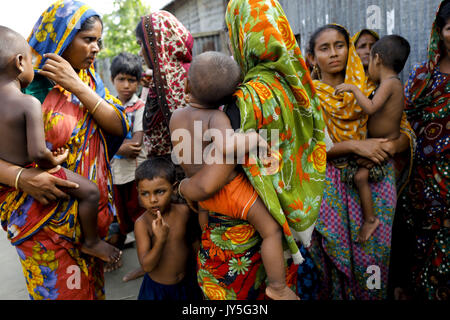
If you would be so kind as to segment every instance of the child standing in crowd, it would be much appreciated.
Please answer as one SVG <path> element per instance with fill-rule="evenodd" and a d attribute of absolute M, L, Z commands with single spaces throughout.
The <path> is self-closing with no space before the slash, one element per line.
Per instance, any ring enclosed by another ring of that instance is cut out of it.
<path fill-rule="evenodd" d="M 234 132 L 226 114 L 218 109 L 235 91 L 240 81 L 240 68 L 232 58 L 219 52 L 205 52 L 195 57 L 189 70 L 185 90 L 187 94 L 188 107 L 176 110 L 171 117 L 170 128 L 172 135 L 178 130 L 188 130 L 189 134 L 180 142 L 173 141 L 175 154 L 179 148 L 178 143 L 189 148 L 181 150 L 183 154 L 180 163 L 188 178 L 192 176 L 201 169 L 205 162 L 203 158 L 201 163 L 195 163 L 196 144 L 202 145 L 201 154 L 204 155 L 209 147 L 214 146 L 215 158 L 220 161 L 224 179 L 216 184 L 226 185 L 211 198 L 199 203 L 202 208 L 238 219 L 249 221 L 256 229 L 262 238 L 261 254 L 268 279 L 267 296 L 275 300 L 294 300 L 298 299 L 295 293 L 286 285 L 281 226 L 274 220 L 255 190 L 244 174 L 235 170 L 236 162 L 230 161 L 230 155 L 234 156 L 237 150 L 247 152 L 257 147 L 255 142 L 268 145 L 255 131 L 246 134 Z M 218 131 L 221 136 L 213 135 L 210 141 L 203 141 L 204 134 L 212 129 Z M 201 124 L 201 136 L 195 137 L 196 131 L 194 127 L 196 122 Z M 186 143 L 186 139 L 190 139 L 190 143 Z M 192 156 L 185 156 L 190 152 Z"/>
<path fill-rule="evenodd" d="M 127 52 L 122 52 L 113 59 L 110 67 L 111 75 L 111 79 L 118 95 L 118 98 L 124 107 L 130 127 L 129 133 L 116 154 L 111 161 L 111 165 L 113 177 L 114 199 L 118 223 L 113 223 L 113 231 L 112 242 L 117 242 L 118 248 L 123 248 L 127 233 L 133 231 L 134 222 L 145 211 L 139 206 L 135 179 L 135 169 L 147 158 L 142 147 L 143 133 L 142 121 L 145 105 L 143 101 L 139 99 L 136 93 L 143 70 L 141 61 L 139 57 Z M 143 270 L 137 270 L 131 272 L 125 276 L 123 280 L 127 281 L 143 275 Z M 111 271 L 121 266 L 121 262 L 109 265 L 105 267 L 106 271 Z"/>
<path fill-rule="evenodd" d="M 139 300 L 202 300 L 201 292 L 196 279 L 195 266 L 195 249 L 198 245 L 200 229 L 196 219 L 186 204 L 176 204 L 171 202 L 171 197 L 176 194 L 175 166 L 169 161 L 161 157 L 156 157 L 142 163 L 136 170 L 136 181 L 138 189 L 140 203 L 146 210 L 137 220 L 135 224 L 135 234 L 139 261 L 145 273 L 138 297 Z"/>
<path fill-rule="evenodd" d="M 375 82 L 379 84 L 375 92 L 372 97 L 366 97 L 356 85 L 346 83 L 336 86 L 336 95 L 346 92 L 353 93 L 359 105 L 369 116 L 368 129 L 368 133 L 371 138 L 385 138 L 390 140 L 397 139 L 400 134 L 400 123 L 404 107 L 403 85 L 397 75 L 402 71 L 410 52 L 410 46 L 407 40 L 400 36 L 396 35 L 390 35 L 384 37 L 374 44 L 371 51 L 368 70 L 370 78 Z M 379 181 L 383 174 L 383 170 L 382 165 L 374 167 L 370 170 L 364 167 L 355 167 L 354 176 L 347 179 L 348 183 L 354 181 L 359 193 L 361 200 L 361 204 L 364 220 L 359 232 L 357 240 L 360 242 L 364 242 L 368 240 L 380 223 L 380 219 L 375 216 L 369 180 L 374 182 Z"/>
<path fill-rule="evenodd" d="M 78 200 L 78 213 L 84 237 L 84 242 L 81 248 L 82 252 L 99 258 L 107 262 L 114 262 L 120 259 L 121 251 L 101 239 L 97 232 L 97 218 L 100 193 L 95 183 L 71 171 L 59 166 L 67 160 L 68 151 L 61 146 L 51 151 L 46 146 L 44 126 L 41 103 L 32 96 L 23 94 L 20 90 L 27 87 L 32 81 L 34 77 L 31 48 L 24 38 L 14 31 L 4 26 L 0 26 L 0 98 L 1 102 L 0 109 L 2 116 L 0 120 L 0 159 L 22 166 L 30 166 L 33 160 L 42 169 L 46 169 L 55 176 L 75 182 L 79 185 L 79 189 L 67 189 L 66 192 Z M 20 222 L 20 215 L 27 215 L 23 213 L 17 213 L 18 217 L 17 226 Z M 16 179 L 16 190 L 17 188 L 17 181 L 23 169 L 20 170 Z M 9 228 L 8 233 L 17 232 L 13 228 Z"/>

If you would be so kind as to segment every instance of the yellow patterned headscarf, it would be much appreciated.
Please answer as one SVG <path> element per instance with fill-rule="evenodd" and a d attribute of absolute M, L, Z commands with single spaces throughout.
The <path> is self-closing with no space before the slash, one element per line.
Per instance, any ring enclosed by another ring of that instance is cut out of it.
<path fill-rule="evenodd" d="M 318 80 L 313 80 L 321 103 L 324 119 L 327 126 L 328 132 L 333 142 L 339 142 L 347 140 L 361 140 L 366 138 L 366 126 L 368 117 L 357 103 L 353 94 L 347 92 L 337 95 L 333 95 L 336 89 Z M 345 76 L 345 83 L 354 84 L 363 92 L 368 96 L 372 92 L 366 85 L 366 77 L 362 63 L 355 49 L 354 43 L 350 41 Z"/>
<path fill-rule="evenodd" d="M 374 31 L 370 29 L 363 29 L 358 32 L 351 38 L 351 42 L 355 45 L 355 50 L 356 48 L 356 44 L 360 37 L 363 32 L 369 32 L 376 40 L 377 42 L 380 38 L 380 37 L 377 32 Z M 366 77 L 366 90 L 369 92 L 371 92 L 375 90 L 376 88 L 376 86 L 374 82 L 369 79 L 368 74 Z"/>

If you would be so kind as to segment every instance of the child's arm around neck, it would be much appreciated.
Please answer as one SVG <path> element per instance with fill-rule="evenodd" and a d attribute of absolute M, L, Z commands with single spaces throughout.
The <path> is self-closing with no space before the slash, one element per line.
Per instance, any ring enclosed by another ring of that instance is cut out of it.
<path fill-rule="evenodd" d="M 363 110 L 366 114 L 371 115 L 379 111 L 386 103 L 393 93 L 392 81 L 399 81 L 394 79 L 387 79 L 381 82 L 372 100 L 365 96 L 363 92 L 356 86 L 352 84 L 342 84 L 336 87 L 335 96 L 343 92 L 352 92 L 356 99 L 358 104 Z"/>

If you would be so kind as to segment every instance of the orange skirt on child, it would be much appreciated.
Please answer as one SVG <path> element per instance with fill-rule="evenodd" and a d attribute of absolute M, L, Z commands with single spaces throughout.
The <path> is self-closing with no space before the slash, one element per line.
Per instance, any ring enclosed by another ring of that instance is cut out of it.
<path fill-rule="evenodd" d="M 247 220 L 247 215 L 249 210 L 255 202 L 258 196 L 256 191 L 243 173 L 239 173 L 235 178 L 221 189 L 212 197 L 204 201 L 199 202 L 200 206 L 207 210 L 222 214 L 236 219 Z"/>

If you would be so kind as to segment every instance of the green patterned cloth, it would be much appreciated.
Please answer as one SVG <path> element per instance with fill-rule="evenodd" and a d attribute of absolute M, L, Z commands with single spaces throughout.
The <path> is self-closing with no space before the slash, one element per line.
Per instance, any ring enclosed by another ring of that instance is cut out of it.
<path fill-rule="evenodd" d="M 301 263 L 303 259 L 295 242 L 300 239 L 305 246 L 309 246 L 311 235 L 319 212 L 324 186 L 326 163 L 325 125 L 309 72 L 286 17 L 278 1 L 270 0 L 233 0 L 229 2 L 226 18 L 234 58 L 239 64 L 245 77 L 243 82 L 236 92 L 237 104 L 240 110 L 242 131 L 267 129 L 267 139 L 280 160 L 277 170 L 268 169 L 261 161 L 250 156 L 250 160 L 254 160 L 254 164 L 246 163 L 243 167 L 249 179 L 270 212 L 282 227 L 288 247 L 295 263 Z M 275 133 L 276 139 L 271 136 Z"/>

